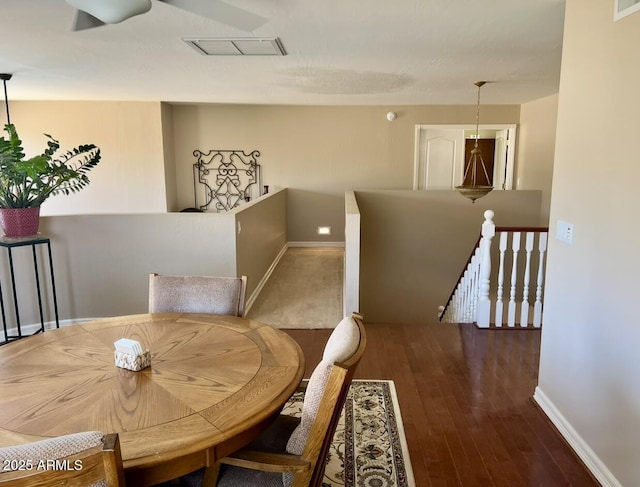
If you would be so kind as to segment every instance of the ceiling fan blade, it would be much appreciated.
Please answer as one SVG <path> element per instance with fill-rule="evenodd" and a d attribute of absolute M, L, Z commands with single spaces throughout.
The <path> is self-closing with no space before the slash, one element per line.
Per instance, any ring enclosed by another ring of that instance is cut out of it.
<path fill-rule="evenodd" d="M 251 32 L 266 23 L 269 19 L 240 8 L 230 5 L 222 1 L 216 0 L 159 0 L 159 1 L 217 21 L 244 31 Z"/>
<path fill-rule="evenodd" d="M 93 16 L 81 10 L 76 10 L 76 11 L 72 27 L 72 31 L 79 31 L 102 26 L 106 24 L 105 23 Z"/>
<path fill-rule="evenodd" d="M 109 24 L 113 24 L 121 22 L 131 17 L 142 14 L 150 10 L 151 6 L 151 0 L 66 0 L 66 2 L 77 9 L 86 13 L 104 23 Z"/>

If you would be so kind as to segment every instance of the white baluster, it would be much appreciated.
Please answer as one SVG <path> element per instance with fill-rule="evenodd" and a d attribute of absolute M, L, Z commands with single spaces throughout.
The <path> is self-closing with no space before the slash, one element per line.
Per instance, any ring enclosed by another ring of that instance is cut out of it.
<path fill-rule="evenodd" d="M 473 321 L 473 312 L 475 296 L 474 297 L 474 292 L 476 277 L 476 272 L 475 274 L 476 267 L 477 255 L 474 254 L 469 269 L 469 275 L 467 293 L 467 299 L 465 311 L 465 323 L 469 323 Z"/>
<path fill-rule="evenodd" d="M 459 289 L 459 283 L 457 287 L 456 285 L 456 290 L 449 305 L 447 309 L 447 318 L 448 318 L 447 322 L 454 322 L 456 314 L 456 310 L 457 300 Z"/>
<path fill-rule="evenodd" d="M 464 271 L 460 300 L 459 318 L 458 322 L 463 323 L 465 319 L 466 305 L 467 300 L 468 284 L 468 278 L 469 272 L 468 268 Z"/>
<path fill-rule="evenodd" d="M 473 284 L 475 257 L 476 259 L 475 254 L 472 258 L 468 271 L 466 283 L 465 295 L 464 314 L 464 323 L 469 323 L 471 319 L 471 315 Z"/>
<path fill-rule="evenodd" d="M 477 279 L 478 261 L 479 257 L 477 248 L 476 248 L 470 269 L 469 293 L 468 296 L 467 321 L 465 322 L 472 323 L 475 321 L 475 311 L 477 299 Z"/>
<path fill-rule="evenodd" d="M 464 308 L 464 322 L 467 323 L 471 322 L 471 318 L 472 314 L 471 308 L 473 307 L 473 288 L 475 276 L 475 271 L 476 257 L 475 252 L 469 264 L 469 279 L 467 282 L 467 301 Z"/>
<path fill-rule="evenodd" d="M 534 232 L 527 232 L 525 245 L 526 255 L 526 259 L 523 283 L 523 298 L 521 308 L 520 327 L 528 327 L 529 305 L 529 299 L 528 301 L 529 294 L 530 272 L 531 256 L 534 246 Z"/>
<path fill-rule="evenodd" d="M 534 314 L 533 323 L 534 327 L 540 327 L 542 320 L 542 288 L 544 273 L 544 258 L 547 246 L 547 233 L 545 232 L 541 233 L 540 232 L 538 249 L 539 251 L 539 261 L 537 277 L 536 296 L 534 307 Z"/>
<path fill-rule="evenodd" d="M 512 247 L 513 257 L 511 278 L 510 299 L 508 307 L 508 318 L 507 320 L 508 326 L 513 327 L 515 324 L 516 308 L 516 304 L 515 300 L 516 296 L 517 263 L 518 254 L 520 247 L 520 232 L 514 232 L 512 238 Z"/>
<path fill-rule="evenodd" d="M 456 322 L 459 298 L 460 290 L 460 283 L 459 281 L 454 294 L 454 295 L 451 302 L 449 306 L 450 310 L 450 314 L 451 322 Z"/>
<path fill-rule="evenodd" d="M 456 294 L 455 292 L 454 298 L 451 304 L 451 309 L 452 307 L 451 314 L 452 322 L 458 322 L 457 317 L 458 319 L 460 292 L 460 283 L 459 283 L 456 289 Z"/>
<path fill-rule="evenodd" d="M 497 297 L 495 315 L 495 326 L 500 327 L 503 325 L 503 310 L 504 306 L 503 299 L 504 266 L 505 252 L 507 248 L 507 244 L 508 232 L 501 232 L 499 245 L 500 257 L 498 276 Z"/>
<path fill-rule="evenodd" d="M 466 278 L 468 273 L 465 271 L 464 279 L 465 279 L 462 283 L 460 296 L 459 301 L 458 317 L 457 322 L 464 322 L 464 314 L 466 298 L 466 291 L 467 285 Z"/>
<path fill-rule="evenodd" d="M 468 322 L 472 323 L 476 321 L 477 295 L 478 297 L 478 274 L 479 252 L 477 247 L 472 258 L 471 273 L 470 285 L 469 298 L 470 296 L 469 303 L 468 312 L 467 316 Z"/>
<path fill-rule="evenodd" d="M 484 212 L 485 221 L 482 226 L 482 236 L 480 244 L 479 278 L 478 287 L 478 301 L 476 319 L 478 327 L 489 327 L 490 323 L 490 314 L 491 304 L 489 296 L 490 286 L 491 262 L 491 244 L 492 240 L 495 235 L 495 225 L 493 221 L 494 213 L 491 209 Z"/>

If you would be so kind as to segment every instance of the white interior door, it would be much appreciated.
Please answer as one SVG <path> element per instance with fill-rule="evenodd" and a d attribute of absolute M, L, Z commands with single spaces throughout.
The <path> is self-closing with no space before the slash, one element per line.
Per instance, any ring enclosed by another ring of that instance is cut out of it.
<path fill-rule="evenodd" d="M 496 189 L 510 190 L 513 186 L 513 170 L 515 159 L 515 128 L 508 128 L 504 129 L 496 130 L 495 143 L 494 166 L 494 173 L 493 184 Z"/>
<path fill-rule="evenodd" d="M 414 179 L 414 189 L 453 189 L 462 178 L 462 174 L 464 151 L 464 130 L 441 129 L 426 127 L 420 127 L 418 136 L 419 144 L 418 162 Z"/>
<path fill-rule="evenodd" d="M 505 175 L 505 170 L 507 166 L 507 155 L 508 133 L 508 129 L 504 129 L 496 131 L 495 143 L 494 164 L 493 186 L 496 188 L 504 189 Z"/>

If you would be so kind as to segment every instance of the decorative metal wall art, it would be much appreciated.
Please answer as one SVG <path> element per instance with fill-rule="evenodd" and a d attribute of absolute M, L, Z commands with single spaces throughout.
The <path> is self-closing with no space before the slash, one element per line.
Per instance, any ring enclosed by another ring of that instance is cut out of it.
<path fill-rule="evenodd" d="M 239 150 L 211 150 L 206 153 L 195 149 L 193 153 L 197 160 L 194 166 L 194 189 L 195 207 L 205 210 L 221 212 L 230 210 L 262 194 L 261 165 L 256 161 L 261 154 L 257 149 L 249 153 Z"/>

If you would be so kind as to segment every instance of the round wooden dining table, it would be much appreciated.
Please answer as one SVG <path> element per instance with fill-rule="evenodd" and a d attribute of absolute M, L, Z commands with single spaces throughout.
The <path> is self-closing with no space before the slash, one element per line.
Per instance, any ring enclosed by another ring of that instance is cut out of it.
<path fill-rule="evenodd" d="M 206 466 L 242 447 L 266 428 L 299 384 L 304 372 L 304 357 L 298 344 L 285 333 L 250 319 L 217 315 L 165 313 L 116 317 L 78 324 L 49 331 L 0 347 L 0 447 L 88 430 L 119 434 L 127 485 L 147 486 L 177 477 Z M 151 366 L 136 372 L 116 367 L 114 363 L 114 342 L 121 338 L 135 339 L 151 352 Z"/>

